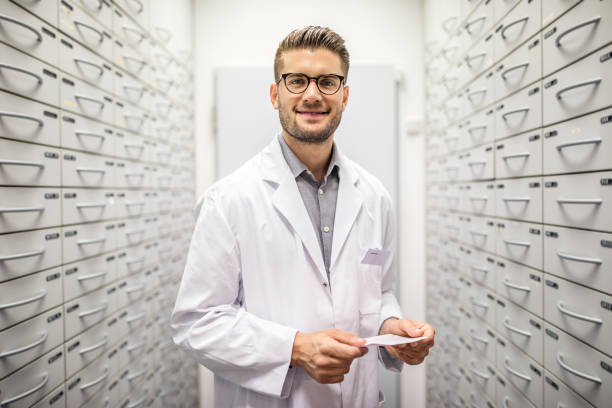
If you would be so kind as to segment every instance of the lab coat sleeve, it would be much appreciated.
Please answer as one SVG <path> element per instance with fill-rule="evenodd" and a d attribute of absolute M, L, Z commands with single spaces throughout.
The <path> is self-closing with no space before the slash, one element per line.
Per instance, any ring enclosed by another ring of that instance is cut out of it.
<path fill-rule="evenodd" d="M 294 340 L 297 330 L 255 316 L 242 307 L 242 293 L 239 246 L 214 193 L 209 192 L 199 204 L 199 213 L 189 250 L 184 272 L 171 318 L 171 328 L 174 342 L 188 354 L 219 376 L 249 390 L 282 398 L 288 397 L 291 387 L 295 370 L 289 368 Z"/>
<path fill-rule="evenodd" d="M 385 320 L 393 317 L 398 318 L 402 317 L 401 309 L 394 293 L 395 287 L 395 268 L 396 228 L 395 219 L 391 203 L 390 197 L 385 196 L 383 214 L 385 221 L 383 225 L 383 249 L 389 251 L 390 255 L 384 266 L 382 278 L 382 300 L 379 327 L 380 328 Z M 379 361 L 388 369 L 392 371 L 401 371 L 403 364 L 401 360 L 394 357 L 385 350 L 384 347 L 379 347 Z"/>

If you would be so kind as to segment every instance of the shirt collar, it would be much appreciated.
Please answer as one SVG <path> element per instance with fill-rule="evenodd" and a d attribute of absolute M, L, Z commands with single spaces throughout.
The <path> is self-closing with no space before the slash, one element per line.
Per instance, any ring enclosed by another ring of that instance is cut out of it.
<path fill-rule="evenodd" d="M 279 134 L 278 137 L 280 144 L 282 153 L 294 177 L 295 178 L 299 177 L 302 173 L 306 172 L 310 175 L 310 171 L 308 169 L 295 154 L 287 144 L 281 134 Z M 337 150 L 335 142 L 334 141 L 332 148 L 332 154 L 331 158 L 324 180 L 324 182 L 336 167 L 339 169 Z"/>

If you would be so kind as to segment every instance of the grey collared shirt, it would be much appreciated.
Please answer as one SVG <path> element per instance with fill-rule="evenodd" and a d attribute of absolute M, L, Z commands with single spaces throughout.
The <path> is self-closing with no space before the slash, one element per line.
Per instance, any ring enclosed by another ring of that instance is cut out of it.
<path fill-rule="evenodd" d="M 313 175 L 294 153 L 286 143 L 283 136 L 278 136 L 283 155 L 296 181 L 297 186 L 318 238 L 329 282 L 332 242 L 339 182 L 339 165 L 337 161 L 337 151 L 335 143 L 332 148 L 332 156 L 326 174 L 320 184 Z"/>

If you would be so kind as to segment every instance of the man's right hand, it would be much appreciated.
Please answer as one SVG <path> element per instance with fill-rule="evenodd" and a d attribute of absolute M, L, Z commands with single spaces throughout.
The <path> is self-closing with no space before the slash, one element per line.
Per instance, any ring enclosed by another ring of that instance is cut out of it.
<path fill-rule="evenodd" d="M 368 352 L 364 340 L 350 333 L 335 329 L 311 333 L 304 333 L 298 332 L 294 340 L 291 362 L 291 365 L 303 367 L 313 379 L 322 384 L 328 384 L 342 382 L 345 376 L 349 371 L 353 359 L 361 357 Z"/>

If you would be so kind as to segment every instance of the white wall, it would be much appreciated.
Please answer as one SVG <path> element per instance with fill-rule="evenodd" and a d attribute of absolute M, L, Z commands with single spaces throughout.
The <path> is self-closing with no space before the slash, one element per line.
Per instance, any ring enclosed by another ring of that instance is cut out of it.
<path fill-rule="evenodd" d="M 328 26 L 344 36 L 353 64 L 390 64 L 396 67 L 400 80 L 398 100 L 399 106 L 399 182 L 400 202 L 398 210 L 400 241 L 400 301 L 406 317 L 422 320 L 425 316 L 424 231 L 423 137 L 421 133 L 411 137 L 406 136 L 409 121 L 423 121 L 422 55 L 422 0 L 317 0 L 305 1 L 194 0 L 195 92 L 195 119 L 197 170 L 197 193 L 201 194 L 215 179 L 214 104 L 214 71 L 216 67 L 239 66 L 266 66 L 270 68 L 270 81 L 273 79 L 272 67 L 275 50 L 281 39 L 293 29 L 309 25 Z M 425 407 L 425 376 L 423 367 L 406 367 L 401 378 L 402 406 Z M 213 407 L 212 390 L 209 375 L 203 375 L 201 407 Z"/>

